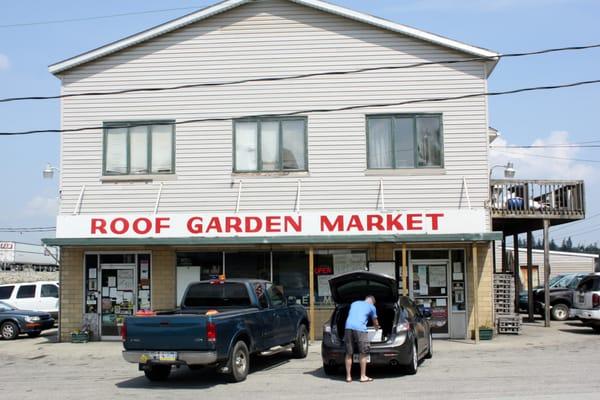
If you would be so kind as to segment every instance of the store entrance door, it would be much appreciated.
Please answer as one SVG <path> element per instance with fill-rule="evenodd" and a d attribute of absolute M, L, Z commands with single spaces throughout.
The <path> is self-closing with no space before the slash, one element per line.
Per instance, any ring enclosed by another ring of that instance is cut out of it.
<path fill-rule="evenodd" d="M 432 313 L 431 324 L 433 336 L 439 338 L 448 338 L 450 334 L 450 324 L 449 311 L 451 307 L 450 287 L 448 283 L 450 280 L 449 274 L 448 261 L 440 260 L 413 260 L 409 270 L 410 294 L 417 304 L 423 304 L 426 308 L 430 308 Z"/>
<path fill-rule="evenodd" d="M 99 307 L 100 321 L 100 332 L 102 340 L 118 340 L 121 334 L 124 318 L 135 314 L 137 308 L 136 301 L 136 264 L 103 264 L 100 269 L 101 295 L 101 306 Z"/>

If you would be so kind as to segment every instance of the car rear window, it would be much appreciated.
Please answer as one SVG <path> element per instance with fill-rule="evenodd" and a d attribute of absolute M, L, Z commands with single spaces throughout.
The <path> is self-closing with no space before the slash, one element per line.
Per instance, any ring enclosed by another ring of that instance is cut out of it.
<path fill-rule="evenodd" d="M 16 297 L 17 299 L 30 298 L 34 298 L 35 296 L 35 292 L 36 286 L 34 285 L 24 285 L 20 286 Z"/>
<path fill-rule="evenodd" d="M 600 291 L 600 276 L 594 276 L 592 277 L 588 277 L 583 279 L 579 285 L 577 290 L 584 291 Z"/>
<path fill-rule="evenodd" d="M 189 289 L 184 300 L 184 307 L 231 307 L 250 306 L 251 302 L 245 285 L 241 283 L 228 283 L 230 282 L 220 283 L 201 283 L 193 284 Z"/>
<path fill-rule="evenodd" d="M 0 300 L 10 299 L 8 298 L 10 298 L 14 288 L 14 286 L 2 286 L 4 287 L 0 287 Z"/>

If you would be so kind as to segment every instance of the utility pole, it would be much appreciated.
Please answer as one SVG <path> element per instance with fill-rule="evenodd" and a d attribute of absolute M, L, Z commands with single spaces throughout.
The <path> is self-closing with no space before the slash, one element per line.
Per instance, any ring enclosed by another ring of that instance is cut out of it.
<path fill-rule="evenodd" d="M 534 322 L 534 309 L 533 286 L 532 258 L 533 236 L 532 231 L 528 231 L 527 234 L 527 281 L 528 303 L 528 316 L 529 322 Z"/>
<path fill-rule="evenodd" d="M 550 223 L 548 219 L 544 219 L 543 224 L 544 232 L 543 230 L 544 244 L 544 307 L 545 327 L 550 327 L 550 291 L 549 287 L 550 273 L 551 265 L 550 267 L 549 244 L 549 231 Z"/>

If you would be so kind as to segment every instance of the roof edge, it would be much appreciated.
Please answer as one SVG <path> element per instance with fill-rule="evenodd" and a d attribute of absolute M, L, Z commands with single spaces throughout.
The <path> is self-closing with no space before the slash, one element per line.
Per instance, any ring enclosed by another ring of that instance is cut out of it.
<path fill-rule="evenodd" d="M 237 245 L 276 244 L 335 244 L 371 243 L 375 242 L 386 243 L 431 242 L 474 242 L 499 240 L 503 237 L 501 232 L 481 232 L 479 233 L 447 234 L 386 235 L 326 236 L 284 236 L 262 237 L 227 237 L 217 238 L 195 237 L 165 238 L 52 238 L 42 239 L 43 244 L 57 246 L 109 246 L 164 245 L 182 246 L 191 245 Z"/>
<path fill-rule="evenodd" d="M 67 70 L 143 42 L 221 13 L 253 1 L 255 0 L 226 0 L 221 2 L 148 29 L 89 51 L 53 64 L 48 67 L 49 72 L 56 75 Z M 320 0 L 287 0 L 295 3 L 371 25 L 435 44 L 479 57 L 491 58 L 489 62 L 493 65 L 489 70 L 488 76 L 498 61 L 500 54 L 495 52 L 404 25 L 356 11 Z"/>

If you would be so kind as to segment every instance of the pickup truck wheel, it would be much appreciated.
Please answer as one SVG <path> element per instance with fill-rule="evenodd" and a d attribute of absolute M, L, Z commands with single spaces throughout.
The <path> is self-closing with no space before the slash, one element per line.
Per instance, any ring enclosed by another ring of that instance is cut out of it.
<path fill-rule="evenodd" d="M 569 315 L 569 308 L 566 304 L 558 303 L 560 304 L 555 304 L 552 308 L 551 313 L 552 319 L 559 321 L 564 321 L 568 319 Z"/>
<path fill-rule="evenodd" d="M 306 358 L 308 354 L 308 349 L 309 345 L 307 329 L 305 325 L 300 325 L 298 330 L 297 337 L 294 343 L 294 346 L 292 351 L 295 358 Z"/>
<path fill-rule="evenodd" d="M 147 367 L 144 371 L 146 378 L 152 381 L 163 381 L 167 380 L 170 374 L 171 370 L 171 365 L 152 365 Z"/>
<path fill-rule="evenodd" d="M 250 361 L 248 348 L 244 341 L 238 341 L 234 346 L 228 363 L 228 367 L 230 372 L 230 379 L 234 382 L 239 382 L 245 380 L 248 374 Z"/>
<path fill-rule="evenodd" d="M 11 340 L 15 339 L 18 335 L 19 333 L 19 329 L 16 323 L 15 323 L 11 321 L 5 321 L 0 328 L 0 334 L 3 339 L 7 340 Z"/>

